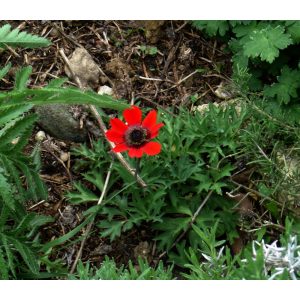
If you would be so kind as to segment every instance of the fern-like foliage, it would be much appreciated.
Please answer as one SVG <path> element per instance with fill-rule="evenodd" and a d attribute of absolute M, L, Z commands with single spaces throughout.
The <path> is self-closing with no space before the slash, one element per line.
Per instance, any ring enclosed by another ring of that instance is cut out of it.
<path fill-rule="evenodd" d="M 0 120 L 0 279 L 18 278 L 19 274 L 23 272 L 39 275 L 39 264 L 37 243 L 32 241 L 35 228 L 44 223 L 42 222 L 36 222 L 38 217 L 45 218 L 42 216 L 38 216 L 34 214 L 28 214 L 24 207 L 24 203 L 28 200 L 34 200 L 47 199 L 47 192 L 43 183 L 39 177 L 37 168 L 32 158 L 24 155 L 23 150 L 28 140 L 37 117 L 29 114 L 23 115 L 32 107 L 29 105 L 17 106 L 1 111 Z M 47 217 L 44 221 L 50 221 Z"/>
<path fill-rule="evenodd" d="M 14 47 L 34 48 L 41 47 L 50 46 L 51 42 L 45 38 L 30 34 L 24 31 L 20 32 L 19 29 L 14 29 L 12 30 L 10 25 L 6 24 L 0 28 L 0 48 L 6 48 L 7 46 Z"/>
<path fill-rule="evenodd" d="M 53 265 L 45 255 L 51 245 L 62 243 L 65 237 L 44 245 L 39 242 L 38 233 L 38 227 L 53 220 L 49 217 L 28 213 L 25 208 L 25 203 L 29 201 L 47 200 L 47 190 L 39 175 L 39 143 L 35 147 L 33 153 L 29 156 L 24 154 L 24 148 L 27 144 L 37 117 L 29 111 L 35 105 L 39 105 L 56 103 L 67 104 L 75 103 L 82 104 L 93 104 L 101 107 L 120 110 L 129 106 L 124 103 L 115 100 L 108 96 L 97 94 L 91 91 L 82 91 L 76 88 L 64 87 L 65 79 L 54 79 L 45 87 L 37 89 L 31 89 L 27 86 L 32 70 L 31 65 L 17 70 L 14 87 L 11 91 L 0 92 L 0 279 L 32 278 L 51 277 L 52 273 L 40 273 L 41 264 L 46 264 L 48 272 Z M 23 46 L 31 48 L 47 46 L 51 43 L 46 39 L 23 32 L 17 29 L 11 30 L 10 25 L 4 25 L 0 30 L 0 48 Z M 9 71 L 12 64 L 8 64 L 0 70 L 0 81 Z M 65 236 L 69 237 L 81 229 L 80 227 Z M 87 219 L 80 226 L 85 226 L 91 219 Z"/>
<path fill-rule="evenodd" d="M 64 87 L 65 79 L 54 79 L 45 87 L 37 89 L 31 89 L 27 86 L 32 70 L 31 65 L 21 69 L 16 73 L 13 91 L 0 92 L 0 279 L 50 277 L 52 273 L 40 273 L 41 263 L 47 263 L 52 268 L 53 263 L 42 255 L 46 252 L 45 245 L 40 244 L 37 231 L 40 226 L 53 220 L 45 216 L 39 216 L 33 213 L 28 213 L 25 208 L 25 202 L 29 201 L 47 200 L 47 190 L 39 175 L 39 145 L 37 144 L 31 156 L 24 155 L 24 148 L 27 144 L 37 118 L 36 114 L 31 114 L 30 110 L 35 105 L 39 105 L 55 103 L 68 104 L 72 103 L 97 105 L 103 108 L 123 109 L 128 106 L 124 103 L 116 101 L 109 96 L 99 95 L 91 91 L 82 91 L 76 88 Z M 21 33 L 17 30 L 10 31 L 10 25 L 5 25 L 0 30 L 0 48 L 5 48 L 6 45 L 12 46 L 35 47 L 46 46 L 50 43 L 45 39 L 25 33 Z M 0 69 L 0 80 L 10 71 L 11 63 Z M 88 218 L 82 227 L 90 220 Z M 61 241 L 51 241 L 57 243 Z"/>
<path fill-rule="evenodd" d="M 36 115 L 30 113 L 30 109 L 36 104 L 65 103 L 95 104 L 104 107 L 120 109 L 128 106 L 107 96 L 102 96 L 90 91 L 83 92 L 75 88 L 63 88 L 64 79 L 57 79 L 50 82 L 48 86 L 38 89 L 28 89 L 27 84 L 32 68 L 26 67 L 19 70 L 16 74 L 14 87 L 12 91 L 0 93 L 0 279 L 19 278 L 20 273 L 25 273 L 31 278 L 39 278 L 40 260 L 37 250 L 43 251 L 42 246 L 32 241 L 33 236 L 24 236 L 24 232 L 32 232 L 37 226 L 33 228 L 31 222 L 37 216 L 33 214 L 28 214 L 23 206 L 27 200 L 36 201 L 47 198 L 47 191 L 39 176 L 39 166 L 35 164 L 38 159 L 24 155 L 23 151 L 32 132 L 33 127 L 37 119 Z M 0 70 L 0 77 L 5 75 L 9 71 L 10 65 Z M 41 225 L 49 219 L 45 218 L 37 224 Z"/>

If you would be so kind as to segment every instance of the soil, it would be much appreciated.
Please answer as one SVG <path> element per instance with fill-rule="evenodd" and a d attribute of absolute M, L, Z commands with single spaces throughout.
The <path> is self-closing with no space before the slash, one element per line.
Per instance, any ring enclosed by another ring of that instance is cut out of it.
<path fill-rule="evenodd" d="M 13 88 L 13 75 L 20 66 L 31 65 L 34 70 L 29 83 L 29 87 L 42 87 L 53 78 L 66 77 L 65 65 L 58 52 L 61 48 L 69 58 L 76 48 L 84 47 L 103 72 L 98 81 L 93 82 L 92 88 L 96 91 L 103 85 L 111 86 L 116 97 L 125 99 L 139 101 L 141 106 L 154 107 L 166 107 L 191 106 L 190 96 L 195 96 L 198 104 L 222 101 L 214 92 L 223 81 L 230 77 L 231 71 L 230 56 L 224 52 L 226 46 L 212 39 L 206 39 L 201 32 L 195 30 L 185 21 L 146 22 L 126 21 L 11 21 L 7 22 L 1 21 L 0 26 L 8 22 L 15 28 L 46 37 L 53 43 L 50 47 L 39 49 L 9 49 L 0 55 L 0 66 L 11 62 L 13 67 L 8 76 L 1 83 L 1 91 Z M 48 241 L 61 236 L 79 224 L 82 212 L 87 209 L 86 205 L 73 207 L 65 200 L 65 193 L 72 188 L 72 182 L 81 176 L 72 170 L 73 159 L 62 160 L 62 153 L 68 153 L 74 143 L 55 139 L 48 134 L 42 148 L 42 161 L 43 165 L 41 175 L 48 188 L 49 196 L 47 202 L 29 203 L 28 209 L 39 213 L 53 216 L 56 222 L 42 229 L 42 240 Z M 126 265 L 129 259 L 136 261 L 137 255 L 145 255 L 150 262 L 155 262 L 159 256 L 153 243 L 151 231 L 146 227 L 132 230 L 113 243 L 99 237 L 98 229 L 94 228 L 87 242 L 82 255 L 83 262 L 89 260 L 99 266 L 105 255 L 113 256 L 117 263 Z M 61 249 L 53 258 L 63 258 L 67 265 L 71 266 L 81 243 L 76 243 L 66 249 Z M 35 135 L 40 129 L 37 125 L 26 151 L 30 152 L 36 143 Z M 70 80 L 69 84 L 76 85 Z"/>

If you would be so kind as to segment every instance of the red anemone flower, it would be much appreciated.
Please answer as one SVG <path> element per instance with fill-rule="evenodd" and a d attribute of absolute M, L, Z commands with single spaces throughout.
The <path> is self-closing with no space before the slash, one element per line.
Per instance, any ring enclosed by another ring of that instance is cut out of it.
<path fill-rule="evenodd" d="M 157 112 L 155 110 L 151 110 L 142 122 L 142 112 L 137 106 L 133 106 L 130 108 L 124 110 L 123 115 L 126 122 L 127 123 L 123 123 L 120 119 L 116 118 L 110 120 L 111 129 L 106 132 L 106 136 L 108 140 L 115 143 L 116 145 L 113 149 L 114 152 L 121 152 L 129 150 L 129 156 L 134 157 L 141 158 L 144 152 L 148 155 L 157 155 L 161 150 L 161 146 L 158 142 L 150 141 L 158 135 L 158 130 L 165 124 L 161 123 L 156 123 L 157 116 Z"/>

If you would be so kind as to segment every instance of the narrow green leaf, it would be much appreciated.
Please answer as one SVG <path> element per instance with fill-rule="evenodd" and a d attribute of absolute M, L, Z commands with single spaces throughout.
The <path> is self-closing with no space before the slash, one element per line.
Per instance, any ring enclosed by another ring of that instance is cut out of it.
<path fill-rule="evenodd" d="M 4 68 L 0 69 L 0 80 L 5 77 L 6 73 L 7 74 L 11 67 L 11 63 L 8 63 Z"/>
<path fill-rule="evenodd" d="M 27 67 L 22 68 L 17 71 L 15 81 L 15 90 L 20 91 L 20 92 L 26 89 L 27 85 L 27 81 L 29 80 L 29 76 L 30 76 L 32 72 L 32 68 L 31 66 L 27 66 Z"/>
<path fill-rule="evenodd" d="M 9 245 L 7 236 L 3 234 L 0 234 L 0 242 L 4 247 L 7 260 L 7 264 L 9 268 L 9 269 L 15 278 L 16 278 L 16 274 L 14 260 L 14 256 L 10 248 L 10 245 Z"/>
<path fill-rule="evenodd" d="M 18 251 L 22 257 L 24 261 L 31 271 L 32 272 L 36 274 L 37 273 L 38 273 L 40 268 L 39 267 L 37 260 L 34 253 L 33 252 L 26 244 L 11 236 L 9 236 L 8 239 L 15 247 Z"/>
<path fill-rule="evenodd" d="M 85 226 L 90 222 L 92 222 L 94 215 L 91 215 L 87 217 L 85 221 L 84 221 L 79 225 L 75 228 L 66 234 L 44 245 L 43 244 L 42 251 L 45 252 L 46 252 L 51 248 L 64 243 L 70 239 L 74 236 Z"/>
<path fill-rule="evenodd" d="M 11 108 L 17 105 L 26 104 L 38 105 L 49 104 L 92 104 L 97 105 L 102 108 L 107 108 L 119 110 L 122 110 L 129 107 L 129 105 L 123 102 L 115 100 L 111 96 L 105 95 L 100 95 L 92 91 L 82 91 L 76 88 L 42 88 L 40 89 L 28 89 L 21 91 L 13 91 L 5 93 L 0 94 L 0 107 L 3 109 Z"/>
<path fill-rule="evenodd" d="M 13 194 L 11 189 L 11 185 L 8 183 L 7 179 L 1 171 L 3 171 L 4 170 L 0 168 L 0 201 L 2 198 L 2 200 L 7 206 L 13 210 L 14 208 L 14 203 Z"/>

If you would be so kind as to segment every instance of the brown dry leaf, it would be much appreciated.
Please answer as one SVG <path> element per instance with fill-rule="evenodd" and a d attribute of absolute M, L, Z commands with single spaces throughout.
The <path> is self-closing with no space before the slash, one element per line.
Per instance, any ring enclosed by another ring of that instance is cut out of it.
<path fill-rule="evenodd" d="M 237 202 L 237 204 L 236 208 L 241 215 L 243 216 L 247 215 L 252 214 L 253 210 L 253 206 L 252 199 L 249 194 L 240 193 L 233 195 L 232 195 L 228 193 L 226 194 L 232 199 Z"/>
<path fill-rule="evenodd" d="M 236 238 L 235 237 L 233 244 L 231 246 L 232 251 L 234 254 L 235 255 L 240 253 L 244 246 L 244 239 L 240 236 Z"/>
<path fill-rule="evenodd" d="M 250 182 L 250 178 L 255 169 L 256 168 L 250 168 L 238 173 L 238 174 L 233 175 L 231 178 L 234 182 L 244 185 L 248 186 L 249 182 Z"/>

